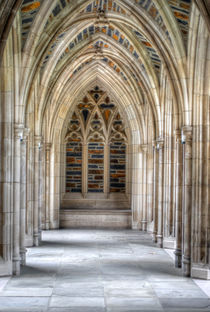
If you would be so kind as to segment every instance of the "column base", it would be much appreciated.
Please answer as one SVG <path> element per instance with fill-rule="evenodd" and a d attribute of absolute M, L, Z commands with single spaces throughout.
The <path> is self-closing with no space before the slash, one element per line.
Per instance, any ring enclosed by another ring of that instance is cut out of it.
<path fill-rule="evenodd" d="M 34 234 L 33 241 L 33 246 L 37 247 L 38 246 L 40 245 L 40 240 L 39 233 L 35 233 L 37 234 Z"/>
<path fill-rule="evenodd" d="M 13 275 L 19 276 L 20 274 L 20 270 L 21 258 L 17 257 L 19 258 L 13 258 L 13 265 L 12 272 L 13 270 Z"/>
<path fill-rule="evenodd" d="M 175 256 L 175 267 L 177 268 L 181 268 L 182 266 L 182 253 L 180 249 L 176 249 L 174 252 Z"/>
<path fill-rule="evenodd" d="M 153 232 L 152 235 L 152 241 L 155 243 L 157 243 L 157 236 L 156 232 Z"/>
<path fill-rule="evenodd" d="M 20 253 L 21 261 L 21 265 L 26 265 L 26 254 L 27 250 L 25 248 L 21 250 Z"/>
<path fill-rule="evenodd" d="M 46 221 L 45 226 L 45 230 L 49 230 L 50 228 L 50 222 L 48 221 Z"/>
<path fill-rule="evenodd" d="M 190 277 L 191 273 L 191 267 L 190 258 L 188 257 L 183 256 L 182 265 L 183 276 L 188 277 Z"/>
<path fill-rule="evenodd" d="M 140 227 L 142 227 L 142 231 L 147 231 L 147 221 L 146 220 L 142 220 L 141 222 L 142 226 Z"/>
<path fill-rule="evenodd" d="M 191 277 L 194 278 L 209 280 L 210 280 L 210 267 L 202 265 L 199 265 L 193 264 L 191 270 Z"/>
<path fill-rule="evenodd" d="M 163 236 L 161 235 L 156 235 L 157 243 L 159 248 L 163 248 Z"/>

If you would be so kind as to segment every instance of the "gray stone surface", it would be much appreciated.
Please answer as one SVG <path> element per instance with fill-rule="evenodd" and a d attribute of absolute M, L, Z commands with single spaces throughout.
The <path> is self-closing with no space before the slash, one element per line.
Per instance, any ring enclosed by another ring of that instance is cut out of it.
<path fill-rule="evenodd" d="M 0 296 L 0 312 L 7 311 L 11 312 L 15 311 L 28 312 L 38 311 L 43 312 L 126 312 L 138 311 L 195 312 L 210 311 L 210 299 L 192 279 L 183 277 L 180 270 L 175 268 L 173 262 L 168 253 L 153 244 L 149 235 L 137 231 L 125 230 L 118 231 L 110 230 L 65 230 L 42 232 L 42 246 L 28 249 L 27 256 L 27 265 L 23 267 L 21 276 L 0 280 L 1 287 Z"/>

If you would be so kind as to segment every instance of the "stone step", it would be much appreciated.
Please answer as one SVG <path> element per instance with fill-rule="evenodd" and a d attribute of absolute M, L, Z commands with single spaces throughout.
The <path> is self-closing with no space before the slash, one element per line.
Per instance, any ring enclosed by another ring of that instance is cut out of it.
<path fill-rule="evenodd" d="M 131 228 L 131 216 L 132 214 L 130 209 L 88 209 L 71 209 L 61 208 L 60 213 L 60 227 L 63 228 L 111 228 L 126 229 Z"/>
<path fill-rule="evenodd" d="M 80 193 L 74 193 L 70 194 L 66 193 L 61 203 L 61 208 L 78 209 L 78 208 L 87 209 L 130 209 L 130 206 L 129 201 L 125 194 L 110 194 L 109 198 L 106 197 L 105 194 L 87 194 L 85 198 L 84 199 Z"/>
<path fill-rule="evenodd" d="M 121 209 L 119 210 L 125 209 L 125 210 L 129 209 L 129 203 L 126 201 L 122 201 L 102 200 L 98 200 L 87 199 L 83 200 L 63 200 L 61 204 L 61 208 L 76 209 L 103 209 L 101 210 L 105 209 L 109 210 L 110 209 Z"/>

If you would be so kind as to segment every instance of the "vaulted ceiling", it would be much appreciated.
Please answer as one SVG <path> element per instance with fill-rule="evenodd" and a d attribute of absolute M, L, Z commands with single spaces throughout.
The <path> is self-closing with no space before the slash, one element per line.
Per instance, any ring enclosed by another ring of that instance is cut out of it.
<path fill-rule="evenodd" d="M 141 106 L 146 102 L 150 104 L 155 120 L 160 120 L 161 111 L 160 104 L 161 82 L 166 74 L 173 83 L 171 88 L 178 108 L 184 110 L 184 100 L 188 94 L 182 78 L 187 76 L 185 62 L 188 52 L 190 25 L 190 19 L 193 1 L 189 0 L 102 0 L 89 1 L 79 0 L 56 0 L 48 1 L 24 0 L 19 10 L 19 16 L 22 56 L 22 71 L 21 78 L 22 96 L 26 103 L 34 81 L 39 81 L 39 100 L 38 115 L 41 119 L 48 105 L 49 100 L 58 102 L 65 101 L 69 102 L 82 91 L 87 93 L 91 83 L 100 81 L 106 90 L 110 89 L 114 96 L 120 98 L 121 102 L 132 102 L 136 105 L 133 110 L 137 109 L 137 114 L 143 115 Z M 54 113 L 59 111 L 59 107 L 54 104 Z"/>

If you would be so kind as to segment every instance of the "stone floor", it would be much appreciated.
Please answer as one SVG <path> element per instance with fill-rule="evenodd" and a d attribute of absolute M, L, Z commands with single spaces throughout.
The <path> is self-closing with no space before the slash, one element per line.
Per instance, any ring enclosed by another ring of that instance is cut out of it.
<path fill-rule="evenodd" d="M 193 312 L 210 311 L 210 298 L 193 280 L 182 277 L 180 270 L 174 268 L 173 261 L 168 253 L 162 249 L 157 248 L 151 241 L 150 236 L 137 231 L 125 230 L 120 231 L 102 230 L 62 230 L 56 231 L 43 232 L 43 241 L 42 246 L 29 249 L 27 255 L 27 266 L 23 268 L 21 277 L 0 278 L 0 311 L 19 311 L 24 312 L 28 311 L 71 312 L 121 312 L 144 311 L 186 311 Z"/>

